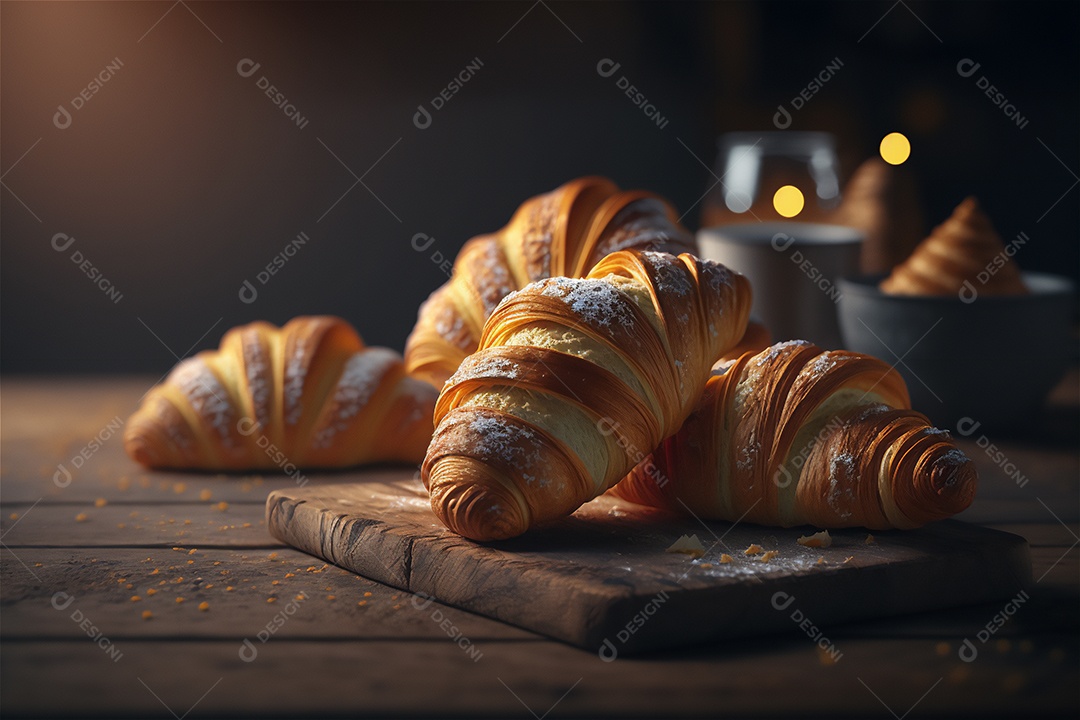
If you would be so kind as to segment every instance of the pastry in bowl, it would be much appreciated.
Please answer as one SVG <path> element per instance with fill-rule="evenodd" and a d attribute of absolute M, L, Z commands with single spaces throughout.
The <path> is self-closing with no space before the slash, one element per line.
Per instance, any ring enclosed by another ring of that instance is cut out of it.
<path fill-rule="evenodd" d="M 908 256 L 926 232 L 916 186 L 911 174 L 903 168 L 888 164 L 878 157 L 872 157 L 860 165 L 844 187 L 841 204 L 826 221 L 860 230 L 864 237 L 861 253 L 861 271 L 867 274 L 888 272 Z"/>
<path fill-rule="evenodd" d="M 908 384 L 913 407 L 946 428 L 967 429 L 981 425 L 993 432 L 1034 428 L 1045 399 L 1070 362 L 1075 362 L 1075 342 L 1068 339 L 1073 308 L 1073 283 L 1064 277 L 1019 270 L 1014 258 L 1029 238 L 1022 233 L 1006 245 L 973 198 L 968 198 L 884 279 L 880 276 L 840 279 L 841 295 L 838 310 L 845 347 L 893 362 Z"/>
<path fill-rule="evenodd" d="M 968 197 L 956 208 L 951 216 L 918 245 L 908 259 L 896 267 L 879 286 L 885 293 L 913 295 L 1019 295 L 1027 292 L 1018 268 L 1012 259 L 1015 247 L 1007 248 L 974 197 Z"/>

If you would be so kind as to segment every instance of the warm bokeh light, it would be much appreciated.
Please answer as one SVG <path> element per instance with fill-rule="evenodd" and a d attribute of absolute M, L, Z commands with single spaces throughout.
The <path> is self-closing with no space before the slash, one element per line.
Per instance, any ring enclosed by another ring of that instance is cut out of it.
<path fill-rule="evenodd" d="M 796 216 L 803 210 L 804 204 L 804 197 L 801 191 L 793 185 L 786 185 L 779 188 L 774 195 L 773 200 L 773 206 L 780 215 L 786 218 L 791 218 Z"/>
<path fill-rule="evenodd" d="M 882 140 L 879 148 L 881 157 L 888 163 L 892 165 L 899 165 L 905 162 L 909 158 L 911 150 L 910 142 L 906 136 L 898 132 L 894 132 L 885 136 Z"/>

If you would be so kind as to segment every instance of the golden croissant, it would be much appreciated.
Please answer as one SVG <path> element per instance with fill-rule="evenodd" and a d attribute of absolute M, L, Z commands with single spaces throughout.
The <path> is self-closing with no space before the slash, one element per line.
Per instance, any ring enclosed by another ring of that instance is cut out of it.
<path fill-rule="evenodd" d="M 505 296 L 531 282 L 553 276 L 582 277 L 604 256 L 622 249 L 695 251 L 694 237 L 679 224 L 674 209 L 662 198 L 643 191 L 622 191 L 607 178 L 587 177 L 571 181 L 551 192 L 531 198 L 521 205 L 509 223 L 498 232 L 474 237 L 466 243 L 456 258 L 451 279 L 434 292 L 420 308 L 417 322 L 407 341 L 405 355 L 408 372 L 439 387 L 457 368 L 461 361 L 477 348 L 486 319 Z"/>
<path fill-rule="evenodd" d="M 922 212 L 918 198 L 918 189 L 910 172 L 903 167 L 890 165 L 879 157 L 873 157 L 863 162 L 854 172 L 843 189 L 841 203 L 825 221 L 854 228 L 863 233 L 865 239 L 861 250 L 860 267 L 864 274 L 886 273 L 908 257 L 925 233 Z"/>
<path fill-rule="evenodd" d="M 968 197 L 954 211 L 950 218 L 933 230 L 929 237 L 922 241 L 907 260 L 892 270 L 892 274 L 880 283 L 881 290 L 887 293 L 911 295 L 959 295 L 963 298 L 975 298 L 973 294 L 992 295 L 1026 294 L 1027 290 L 1023 283 L 1019 270 L 987 217 L 980 209 L 974 197 Z"/>
<path fill-rule="evenodd" d="M 437 392 L 431 385 L 406 376 L 401 356 L 389 349 L 365 347 L 357 332 L 341 318 L 324 317 L 296 317 L 280 329 L 262 321 L 235 328 L 225 334 L 219 350 L 203 352 L 178 364 L 164 382 L 152 388 L 128 422 L 124 437 L 125 449 L 134 460 L 148 467 L 220 470 L 303 467 L 339 467 L 379 461 L 420 462 L 433 430 L 432 413 Z"/>
<path fill-rule="evenodd" d="M 864 527 L 873 529 L 912 528 L 959 513 L 973 501 L 977 483 L 976 468 L 945 431 L 934 429 L 925 416 L 910 409 L 905 382 L 895 370 L 873 357 L 845 351 L 825 351 L 805 341 L 788 341 L 755 355 L 746 354 L 709 380 L 700 402 L 685 424 L 611 491 L 614 495 L 640 504 L 691 512 L 703 518 L 788 527 L 807 524 L 821 528 Z"/>
<path fill-rule="evenodd" d="M 436 430 L 421 470 L 436 515 L 452 530 L 471 539 L 484 541 L 513 537 L 542 522 L 566 516 L 613 485 L 664 438 L 678 429 L 699 397 L 714 361 L 743 336 L 752 299 L 748 280 L 720 265 L 685 255 L 621 250 L 605 258 L 583 279 L 555 278 L 539 281 L 505 298 L 488 320 L 477 352 L 467 358 L 445 385 L 435 408 Z"/>

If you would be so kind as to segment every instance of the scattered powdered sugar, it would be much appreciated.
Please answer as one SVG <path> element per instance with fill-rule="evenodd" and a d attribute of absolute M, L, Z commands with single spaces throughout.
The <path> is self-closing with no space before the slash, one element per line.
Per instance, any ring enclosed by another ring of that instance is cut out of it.
<path fill-rule="evenodd" d="M 944 438 L 950 438 L 951 436 L 948 430 L 936 428 L 937 427 L 928 427 L 923 430 L 924 434 L 934 436 L 940 436 Z"/>
<path fill-rule="evenodd" d="M 294 425 L 298 422 L 302 414 L 302 406 L 300 401 L 303 393 L 304 383 L 306 378 L 311 342 L 310 338 L 301 336 L 294 344 L 292 354 L 287 358 L 284 369 L 284 400 L 285 420 L 287 424 Z"/>
<path fill-rule="evenodd" d="M 436 331 L 440 336 L 447 337 L 455 336 L 462 330 L 464 323 L 462 318 L 448 303 L 442 310 L 434 322 Z"/>
<path fill-rule="evenodd" d="M 970 461 L 968 457 L 958 448 L 952 448 L 939 457 L 938 461 L 948 464 L 959 465 L 964 464 Z"/>
<path fill-rule="evenodd" d="M 883 414 L 893 410 L 889 406 L 883 403 L 877 403 L 866 406 L 862 411 L 851 420 L 849 424 L 856 424 L 861 423 L 875 416 Z"/>
<path fill-rule="evenodd" d="M 854 495 L 851 486 L 856 470 L 855 459 L 850 453 L 839 453 L 831 458 L 829 469 L 829 489 L 827 500 L 829 507 L 837 513 L 840 518 L 845 519 L 851 517 L 851 511 L 842 507 L 843 503 L 849 505 L 854 501 Z M 847 486 L 842 492 L 839 475 L 842 471 Z"/>
<path fill-rule="evenodd" d="M 694 286 L 684 265 L 676 256 L 666 253 L 647 251 L 641 254 L 653 268 L 655 275 L 655 285 L 660 291 L 681 296 L 686 296 L 693 292 Z"/>
<path fill-rule="evenodd" d="M 507 463 L 513 463 L 520 467 L 528 467 L 539 459 L 539 454 L 532 442 L 536 437 L 534 431 L 519 425 L 505 422 L 497 417 L 478 415 L 469 422 L 469 430 L 476 435 L 471 438 L 473 450 L 486 458 L 494 458 Z M 528 447 L 534 448 L 530 454 L 525 451 Z"/>
<path fill-rule="evenodd" d="M 519 364 L 509 359 L 501 357 L 487 357 L 475 355 L 471 359 L 464 362 L 454 374 L 447 380 L 447 385 L 452 385 L 469 380 L 488 378 L 518 379 L 519 374 Z"/>
<path fill-rule="evenodd" d="M 531 283 L 520 290 L 515 290 L 510 292 L 502 298 L 502 299 L 496 306 L 492 313 L 493 314 L 499 310 L 503 306 L 514 300 L 525 290 L 530 288 L 535 283 Z"/>
<path fill-rule="evenodd" d="M 555 193 L 550 193 L 536 199 L 531 205 L 522 233 L 521 244 L 525 258 L 528 277 L 533 281 L 550 276 L 552 272 L 551 263 L 551 247 L 558 218 L 558 207 Z"/>
<path fill-rule="evenodd" d="M 789 340 L 776 344 L 759 354 L 755 364 L 759 367 L 776 359 L 781 353 L 790 348 L 811 345 L 808 341 L 802 340 Z"/>
<path fill-rule="evenodd" d="M 158 396 L 153 400 L 154 416 L 168 419 L 160 424 L 171 442 L 181 449 L 185 451 L 191 448 L 192 444 L 187 433 L 180 428 L 188 429 L 187 423 L 183 420 L 183 416 L 171 402 L 163 397 Z"/>
<path fill-rule="evenodd" d="M 711 261 L 704 261 L 704 273 L 708 278 L 709 288 L 716 293 L 721 293 L 733 286 L 733 279 L 734 275 L 731 270 L 722 264 Z"/>
<path fill-rule="evenodd" d="M 233 410 L 227 393 L 214 374 L 201 359 L 195 358 L 184 361 L 177 367 L 171 379 L 178 385 L 188 399 L 193 410 L 199 415 L 208 419 L 210 424 L 227 447 L 233 447 L 231 434 Z"/>
<path fill-rule="evenodd" d="M 755 444 L 742 447 L 739 458 L 736 463 L 738 469 L 746 471 L 753 467 L 757 454 L 760 449 L 759 444 Z"/>
<path fill-rule="evenodd" d="M 819 378 L 837 366 L 841 358 L 840 358 L 832 351 L 826 351 L 814 359 L 809 366 L 809 371 L 814 378 Z"/>
<path fill-rule="evenodd" d="M 594 257 L 598 260 L 608 254 L 624 249 L 661 249 L 674 246 L 686 246 L 691 243 L 685 233 L 672 226 L 666 215 L 664 205 L 652 199 L 642 199 L 630 204 L 616 215 L 609 225 L 606 236 L 598 243 L 594 251 Z"/>
<path fill-rule="evenodd" d="M 633 316 L 628 307 L 628 301 L 611 283 L 598 279 L 575 279 L 555 277 L 537 283 L 542 289 L 542 295 L 561 299 L 582 319 L 591 325 L 599 327 L 609 327 L 616 323 L 628 328 L 633 326 Z"/>
<path fill-rule="evenodd" d="M 487 274 L 478 285 L 479 294 L 484 310 L 485 317 L 489 317 L 501 301 L 513 288 L 505 257 L 494 238 L 492 238 L 486 247 L 482 262 L 483 267 L 487 270 Z"/>
<path fill-rule="evenodd" d="M 965 464 L 970 462 L 969 458 L 960 450 L 956 448 L 952 448 L 938 458 L 937 463 L 941 463 L 955 467 Z M 945 483 L 945 487 L 951 487 L 955 484 L 957 479 L 955 474 L 950 474 Z"/>
<path fill-rule="evenodd" d="M 272 395 L 272 371 L 270 361 L 260 340 L 260 336 L 257 330 L 252 329 L 245 332 L 242 338 L 242 343 L 246 380 L 254 411 L 256 421 L 260 426 L 265 427 L 269 425 L 270 419 L 269 414 Z"/>
<path fill-rule="evenodd" d="M 365 408 L 386 372 L 397 362 L 396 352 L 383 348 L 373 348 L 359 352 L 348 359 L 332 396 L 336 411 L 330 423 L 318 431 L 313 439 L 312 446 L 316 448 L 327 448 L 338 433 L 348 428 L 350 421 Z"/>

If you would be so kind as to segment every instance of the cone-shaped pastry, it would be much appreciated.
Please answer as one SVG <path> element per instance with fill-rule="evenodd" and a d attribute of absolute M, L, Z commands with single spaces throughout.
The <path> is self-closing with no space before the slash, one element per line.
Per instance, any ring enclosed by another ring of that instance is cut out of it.
<path fill-rule="evenodd" d="M 864 236 L 860 262 L 862 272 L 868 274 L 886 273 L 907 257 L 925 234 L 924 222 L 915 185 L 910 174 L 902 168 L 887 164 L 881 158 L 873 157 L 859 166 L 844 188 L 841 204 L 827 221 L 854 228 L 862 232 Z"/>
<path fill-rule="evenodd" d="M 808 524 L 823 528 L 860 526 L 874 529 L 911 528 L 961 512 L 974 498 L 977 476 L 974 464 L 959 450 L 947 432 L 933 428 L 923 414 L 910 410 L 907 389 L 898 373 L 878 359 L 845 351 L 824 352 L 806 341 L 788 341 L 756 355 L 746 354 L 721 374 L 712 375 L 695 410 L 683 426 L 611 491 L 633 502 L 685 512 L 687 508 L 700 517 L 787 527 Z"/>
<path fill-rule="evenodd" d="M 621 251 L 604 258 L 584 279 L 552 278 L 531 284 L 503 301 L 487 321 L 478 352 L 466 359 L 444 387 L 434 412 L 437 427 L 421 471 L 436 515 L 452 530 L 474 540 L 495 540 L 519 535 L 534 525 L 569 514 L 619 480 L 659 442 L 679 428 L 701 394 L 713 362 L 744 335 L 751 300 L 748 280 L 720 265 L 685 255 Z"/>
<path fill-rule="evenodd" d="M 505 296 L 533 281 L 555 276 L 582 277 L 607 254 L 623 249 L 656 250 L 679 252 L 696 250 L 694 237 L 679 224 L 675 210 L 663 199 L 643 191 L 622 191 L 611 181 L 594 176 L 571 181 L 553 191 L 531 198 L 520 206 L 507 226 L 496 233 L 469 239 L 456 258 L 452 278 L 433 293 L 420 309 L 417 322 L 407 341 L 405 355 L 408 372 L 440 387 L 465 357 L 475 351 L 486 319 Z"/>
<path fill-rule="evenodd" d="M 420 462 L 433 430 L 432 414 L 437 391 L 429 384 L 406 376 L 401 356 L 386 348 L 366 348 L 353 327 L 335 317 L 297 317 L 280 329 L 262 321 L 231 329 L 223 338 L 219 350 L 202 352 L 179 363 L 164 382 L 152 388 L 135 414 L 129 419 L 124 436 L 125 449 L 134 460 L 148 467 L 218 470 L 237 470 L 300 467 L 339 467 L 379 461 Z"/>
<path fill-rule="evenodd" d="M 906 261 L 894 269 L 891 275 L 880 283 L 881 290 L 888 293 L 914 295 L 956 295 L 967 286 L 975 287 L 980 295 L 1005 295 L 1026 293 L 1019 271 L 987 217 L 980 209 L 974 197 L 968 197 L 954 211 L 951 217 L 933 230 Z"/>

